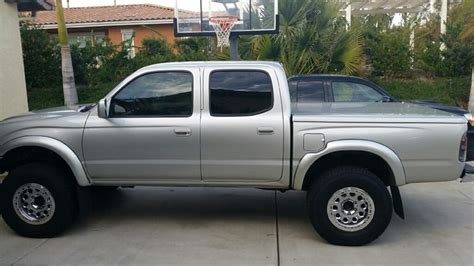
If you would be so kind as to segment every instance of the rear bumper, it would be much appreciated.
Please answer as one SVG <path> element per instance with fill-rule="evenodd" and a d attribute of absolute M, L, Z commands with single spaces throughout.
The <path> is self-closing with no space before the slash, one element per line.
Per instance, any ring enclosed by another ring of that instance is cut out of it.
<path fill-rule="evenodd" d="M 0 175 L 5 172 L 4 167 L 2 161 L 3 163 L 2 156 L 0 156 L 0 157 Z"/>
<path fill-rule="evenodd" d="M 460 178 L 461 178 L 461 182 L 465 183 L 469 182 L 473 182 L 474 180 L 474 167 L 470 166 L 471 165 L 466 164 L 463 172 Z"/>
<path fill-rule="evenodd" d="M 469 161 L 474 161 L 474 128 L 470 126 L 469 127 L 467 134 L 468 140 L 467 158 L 466 160 Z"/>

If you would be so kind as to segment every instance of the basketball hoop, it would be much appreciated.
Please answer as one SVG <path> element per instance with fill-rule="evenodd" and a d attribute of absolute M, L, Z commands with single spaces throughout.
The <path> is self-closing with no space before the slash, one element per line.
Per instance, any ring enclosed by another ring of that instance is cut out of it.
<path fill-rule="evenodd" d="M 230 42 L 229 40 L 231 32 L 233 28 L 237 23 L 239 19 L 238 17 L 230 16 L 216 16 L 214 17 L 210 17 L 209 20 L 210 25 L 213 27 L 217 37 L 218 43 L 217 41 L 217 46 L 221 48 L 221 52 L 223 47 L 228 47 L 230 46 Z"/>

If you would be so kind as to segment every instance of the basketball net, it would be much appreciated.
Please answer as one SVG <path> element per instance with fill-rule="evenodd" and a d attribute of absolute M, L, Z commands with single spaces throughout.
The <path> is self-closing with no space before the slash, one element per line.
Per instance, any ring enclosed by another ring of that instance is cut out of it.
<path fill-rule="evenodd" d="M 213 27 L 217 37 L 217 46 L 221 48 L 221 52 L 223 48 L 224 47 L 228 47 L 230 46 L 230 42 L 229 40 L 231 32 L 233 28 L 238 21 L 238 17 L 228 16 L 218 16 L 214 17 L 210 17 L 209 20 L 210 24 Z"/>

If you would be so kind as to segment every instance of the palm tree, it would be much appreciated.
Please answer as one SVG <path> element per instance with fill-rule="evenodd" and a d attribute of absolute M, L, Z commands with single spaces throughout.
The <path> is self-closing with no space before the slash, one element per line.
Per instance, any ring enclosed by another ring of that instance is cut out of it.
<path fill-rule="evenodd" d="M 72 62 L 70 47 L 68 42 L 67 31 L 64 18 L 64 13 L 61 0 L 55 0 L 56 6 L 56 11 L 58 19 L 58 37 L 61 50 L 62 74 L 63 81 L 63 85 L 64 101 L 67 106 L 74 105 L 78 103 L 78 99 L 77 92 L 75 84 L 74 73 Z"/>
<path fill-rule="evenodd" d="M 289 75 L 298 74 L 328 72 L 334 73 L 353 74 L 359 71 L 363 65 L 362 54 L 362 35 L 355 30 L 346 31 L 346 23 L 344 18 L 340 17 L 339 12 L 341 7 L 336 1 L 318 0 L 279 0 L 280 34 L 273 36 L 256 36 L 251 38 L 253 58 L 264 60 L 276 60 L 281 62 Z"/>

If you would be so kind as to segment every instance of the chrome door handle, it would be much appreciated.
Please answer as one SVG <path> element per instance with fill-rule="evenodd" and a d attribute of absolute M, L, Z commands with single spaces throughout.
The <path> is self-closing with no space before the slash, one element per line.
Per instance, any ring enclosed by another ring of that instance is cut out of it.
<path fill-rule="evenodd" d="M 190 136 L 191 134 L 191 129 L 182 128 L 180 129 L 176 129 L 174 130 L 174 134 L 177 136 Z"/>
<path fill-rule="evenodd" d="M 257 130 L 259 135 L 273 135 L 274 133 L 274 129 L 271 127 L 259 127 Z"/>

